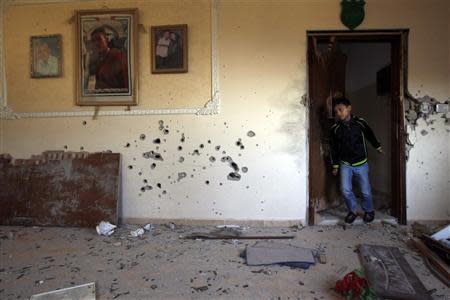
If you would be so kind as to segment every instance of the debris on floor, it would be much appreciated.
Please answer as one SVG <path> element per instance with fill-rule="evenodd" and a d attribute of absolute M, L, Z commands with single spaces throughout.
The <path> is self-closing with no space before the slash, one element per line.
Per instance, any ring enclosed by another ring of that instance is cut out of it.
<path fill-rule="evenodd" d="M 441 229 L 431 228 L 430 227 L 416 222 L 412 226 L 415 238 L 411 240 L 412 244 L 418 249 L 423 258 L 425 263 L 432 273 L 445 284 L 450 287 L 450 224 Z"/>
<path fill-rule="evenodd" d="M 252 266 L 270 265 L 277 264 L 306 269 L 315 264 L 315 261 L 312 250 L 306 248 L 294 246 L 289 244 L 270 242 L 264 241 L 260 241 L 251 246 L 247 246 L 245 253 L 246 263 L 247 265 Z"/>
<path fill-rule="evenodd" d="M 34 227 L 0 226 L 0 299 L 29 299 L 33 295 L 95 281 L 97 299 L 280 299 L 343 299 L 333 288 L 335 282 L 349 272 L 362 267 L 356 249 L 362 241 L 377 241 L 378 244 L 399 247 L 410 265 L 435 300 L 450 299 L 450 289 L 432 274 L 417 251 L 407 245 L 409 226 L 392 227 L 388 225 L 370 230 L 367 226 L 352 226 L 344 230 L 336 226 L 307 226 L 300 231 L 287 227 L 263 227 L 253 226 L 244 231 L 241 235 L 296 235 L 294 240 L 273 240 L 274 243 L 284 243 L 311 249 L 314 256 L 324 250 L 328 259 L 326 264 L 317 263 L 308 270 L 280 265 L 246 266 L 245 257 L 239 257 L 239 253 L 259 240 L 204 240 L 200 242 L 194 240 L 180 239 L 180 235 L 217 230 L 214 226 L 199 226 L 177 225 L 176 231 L 163 224 L 155 227 L 138 238 L 131 237 L 129 232 L 147 224 L 143 223 L 139 225 L 121 224 L 110 237 L 98 236 L 96 230 L 76 227 Z M 117 225 L 109 219 L 103 219 Z"/>
<path fill-rule="evenodd" d="M 219 229 L 207 232 L 196 232 L 186 235 L 185 235 L 180 238 L 187 239 L 292 239 L 295 237 L 292 235 L 283 235 L 285 234 L 277 235 L 246 235 L 242 234 L 242 231 L 234 228 L 230 228 L 224 227 Z"/>
<path fill-rule="evenodd" d="M 431 238 L 434 240 L 443 247 L 449 251 L 446 252 L 450 254 L 450 224 L 444 228 L 431 235 Z"/>
<path fill-rule="evenodd" d="M 143 226 L 143 229 L 147 231 L 152 231 L 154 228 L 155 227 L 151 224 L 147 224 Z"/>
<path fill-rule="evenodd" d="M 145 232 L 143 228 L 138 228 L 138 229 L 131 231 L 130 230 L 130 235 L 133 237 L 138 237 L 144 234 L 144 232 Z"/>
<path fill-rule="evenodd" d="M 450 269 L 449 265 L 444 262 L 441 257 L 440 257 L 428 247 L 418 238 L 413 238 L 414 246 L 418 249 L 427 265 L 433 274 L 445 284 L 450 287 Z"/>
<path fill-rule="evenodd" d="M 345 275 L 342 279 L 337 281 L 335 285 L 335 291 L 344 296 L 348 299 L 369 300 L 373 300 L 377 299 L 375 292 L 369 287 L 367 279 L 366 279 L 362 270 L 355 270 Z"/>
<path fill-rule="evenodd" d="M 371 245 L 363 244 L 359 246 L 360 256 L 365 274 L 367 278 L 369 285 L 379 297 L 391 299 L 413 299 L 422 300 L 431 299 L 426 289 L 416 274 L 397 247 L 390 247 L 378 245 Z"/>
<path fill-rule="evenodd" d="M 90 283 L 76 286 L 57 290 L 49 292 L 42 293 L 31 296 L 30 300 L 63 300 L 67 299 L 90 300 L 96 300 L 96 294 L 95 281 Z"/>
<path fill-rule="evenodd" d="M 109 236 L 113 234 L 115 229 L 117 226 L 110 223 L 106 221 L 102 221 L 96 226 L 96 230 L 99 236 L 100 235 Z"/>

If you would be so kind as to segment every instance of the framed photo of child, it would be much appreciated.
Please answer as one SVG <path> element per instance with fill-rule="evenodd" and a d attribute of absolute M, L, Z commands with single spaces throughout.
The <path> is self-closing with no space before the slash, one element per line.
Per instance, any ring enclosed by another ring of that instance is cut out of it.
<path fill-rule="evenodd" d="M 62 77 L 62 37 L 58 34 L 52 35 L 30 36 L 31 68 L 30 76 L 33 78 L 41 78 Z"/>
<path fill-rule="evenodd" d="M 76 39 L 77 51 L 76 55 L 77 75 L 77 105 L 87 105 L 91 106 L 108 105 L 137 105 L 138 43 L 137 29 L 138 19 L 137 9 L 109 9 L 105 10 L 90 10 L 76 11 Z"/>
<path fill-rule="evenodd" d="M 152 73 L 156 74 L 167 73 L 183 73 L 188 72 L 188 28 L 186 24 L 176 25 L 154 26 L 151 27 L 151 37 Z"/>

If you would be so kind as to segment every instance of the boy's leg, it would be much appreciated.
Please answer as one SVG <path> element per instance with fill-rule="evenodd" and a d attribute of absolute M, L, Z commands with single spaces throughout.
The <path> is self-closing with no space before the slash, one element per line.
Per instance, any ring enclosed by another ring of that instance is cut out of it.
<path fill-rule="evenodd" d="M 352 182 L 353 172 L 352 167 L 345 164 L 341 164 L 340 167 L 340 175 L 341 191 L 344 197 L 348 210 L 353 213 L 356 214 L 356 199 L 354 194 L 352 190 Z"/>
<path fill-rule="evenodd" d="M 371 189 L 369 178 L 369 168 L 368 163 L 366 163 L 360 166 L 356 167 L 355 166 L 355 171 L 354 171 L 356 179 L 360 187 L 362 195 L 362 200 L 361 205 L 364 211 L 367 212 L 372 212 L 374 211 L 373 206 L 372 194 Z"/>

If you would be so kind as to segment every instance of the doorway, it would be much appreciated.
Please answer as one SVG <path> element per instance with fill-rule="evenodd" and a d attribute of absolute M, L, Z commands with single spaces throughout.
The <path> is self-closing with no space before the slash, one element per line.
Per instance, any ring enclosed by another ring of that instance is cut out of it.
<path fill-rule="evenodd" d="M 346 214 L 346 208 L 339 190 L 338 177 L 332 176 L 329 154 L 329 131 L 334 119 L 332 98 L 343 96 L 351 100 L 354 114 L 366 119 L 383 145 L 384 155 L 380 155 L 368 145 L 368 152 L 370 168 L 370 178 L 377 219 L 394 220 L 401 224 L 406 224 L 405 171 L 405 148 L 403 94 L 405 87 L 406 54 L 408 30 L 385 30 L 381 31 L 307 31 L 308 51 L 309 98 L 309 199 L 308 220 L 310 225 L 325 224 L 336 224 L 342 221 Z M 359 192 L 355 188 L 356 196 Z"/>

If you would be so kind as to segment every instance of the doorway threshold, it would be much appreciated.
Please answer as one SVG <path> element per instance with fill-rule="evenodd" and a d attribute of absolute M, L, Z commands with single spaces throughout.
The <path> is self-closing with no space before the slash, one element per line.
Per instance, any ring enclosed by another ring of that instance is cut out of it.
<path fill-rule="evenodd" d="M 347 210 L 343 207 L 336 208 L 330 209 L 317 214 L 317 225 L 321 226 L 344 225 L 345 223 L 344 219 L 347 214 Z M 375 220 L 371 223 L 381 223 L 383 222 L 393 224 L 398 224 L 397 220 L 396 218 L 381 211 L 375 210 Z M 358 218 L 354 221 L 353 225 L 361 225 L 365 223 L 362 218 L 363 214 L 362 209 L 358 209 Z"/>

